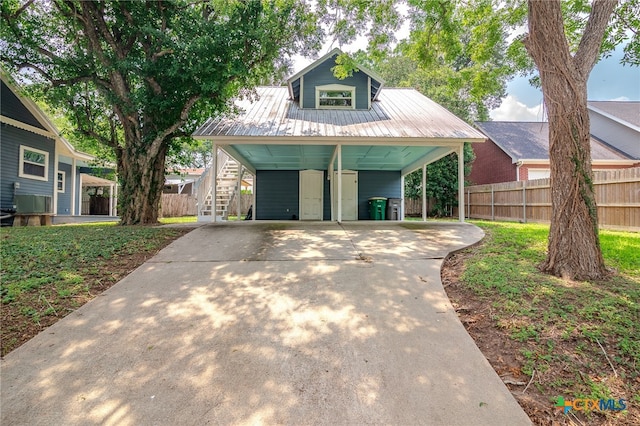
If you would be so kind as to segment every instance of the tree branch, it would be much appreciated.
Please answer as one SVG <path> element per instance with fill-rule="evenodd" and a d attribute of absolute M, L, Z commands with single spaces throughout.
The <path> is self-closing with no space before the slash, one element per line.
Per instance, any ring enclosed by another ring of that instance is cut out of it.
<path fill-rule="evenodd" d="M 19 15 L 23 13 L 34 1 L 35 0 L 29 0 L 13 14 L 11 15 L 11 19 L 15 19 L 19 17 Z"/>
<path fill-rule="evenodd" d="M 200 95 L 195 95 L 188 99 L 183 108 L 180 114 L 180 119 L 160 133 L 154 140 L 149 148 L 149 152 L 155 153 L 159 150 L 163 142 L 170 136 L 175 132 L 187 121 L 189 113 L 192 108 L 195 104 L 201 97 Z"/>
<path fill-rule="evenodd" d="M 594 0 L 591 12 L 585 29 L 576 53 L 573 60 L 576 67 L 583 77 L 587 77 L 598 59 L 600 48 L 602 44 L 606 27 L 615 7 L 618 4 L 617 0 Z"/>

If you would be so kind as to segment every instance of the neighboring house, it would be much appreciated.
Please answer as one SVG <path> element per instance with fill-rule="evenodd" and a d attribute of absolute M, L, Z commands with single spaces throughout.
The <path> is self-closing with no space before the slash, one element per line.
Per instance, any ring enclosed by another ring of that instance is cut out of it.
<path fill-rule="evenodd" d="M 484 144 L 474 144 L 473 149 L 476 156 L 468 180 L 474 185 L 516 181 L 545 178 L 550 177 L 548 127 L 548 122 L 518 122 L 490 121 L 475 123 L 479 130 L 489 138 L 488 142 Z M 592 166 L 593 170 L 628 168 L 638 164 L 637 160 L 592 136 L 591 141 Z"/>
<path fill-rule="evenodd" d="M 51 216 L 60 215 L 69 216 L 90 214 L 91 193 L 95 199 L 103 192 L 109 193 L 109 197 L 99 201 L 106 207 L 99 213 L 116 216 L 115 203 L 116 182 L 91 175 L 93 169 L 89 164 L 95 159 L 90 155 L 77 151 L 66 141 L 39 107 L 29 99 L 25 97 L 3 72 L 1 76 L 0 155 L 0 206 L 4 212 L 14 210 L 21 219 L 36 218 L 46 223 L 51 223 Z"/>
<path fill-rule="evenodd" d="M 640 101 L 588 101 L 588 108 L 590 120 L 591 134 L 596 137 L 623 152 L 635 160 L 640 160 Z"/>
<path fill-rule="evenodd" d="M 375 197 L 402 199 L 404 176 L 451 153 L 461 156 L 464 142 L 484 142 L 486 137 L 444 108 L 413 89 L 384 88 L 382 79 L 374 73 L 361 67 L 349 77 L 339 81 L 331 70 L 340 51 L 336 49 L 288 79 L 288 87 L 257 87 L 257 99 L 237 102 L 242 111 L 236 116 L 210 119 L 193 134 L 196 139 L 212 139 L 215 154 L 220 147 L 254 177 L 253 219 L 346 220 L 370 219 L 369 199 Z M 205 198 L 216 198 L 217 185 L 201 185 L 203 192 L 199 195 L 201 210 L 199 215 L 207 220 L 217 220 L 218 212 L 207 218 Z M 215 157 L 213 170 L 223 170 Z M 402 219 L 402 206 L 397 216 Z M 460 221 L 465 218 L 460 208 Z M 458 176 L 464 176 L 461 167 Z"/>
<path fill-rule="evenodd" d="M 177 170 L 169 174 L 165 178 L 165 184 L 163 189 L 163 193 L 168 194 L 178 194 L 195 195 L 195 184 L 204 172 L 205 168 L 191 168 L 187 169 Z"/>

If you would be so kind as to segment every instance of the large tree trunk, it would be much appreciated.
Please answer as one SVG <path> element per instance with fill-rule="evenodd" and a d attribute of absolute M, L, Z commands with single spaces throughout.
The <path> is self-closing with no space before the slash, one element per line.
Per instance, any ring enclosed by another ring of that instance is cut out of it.
<path fill-rule="evenodd" d="M 597 212 L 593 183 L 590 143 L 590 129 L 587 105 L 587 79 L 596 60 L 607 22 L 616 2 L 612 0 L 594 2 L 588 24 L 577 52 L 572 57 L 565 37 L 563 20 L 559 1 L 543 0 L 529 0 L 529 36 L 525 40 L 525 44 L 539 71 L 549 122 L 549 150 L 551 177 L 552 214 L 547 257 L 542 266 L 543 271 L 568 279 L 599 279 L 607 274 L 599 242 Z"/>
<path fill-rule="evenodd" d="M 591 160 L 589 122 L 586 94 L 586 82 L 567 79 L 562 75 L 547 76 L 547 87 L 553 94 L 553 101 L 547 103 L 549 122 L 552 215 L 547 258 L 541 268 L 545 271 L 565 278 L 592 279 L 601 278 L 607 274 L 599 243 L 597 211 L 593 183 Z"/>
<path fill-rule="evenodd" d="M 118 172 L 121 188 L 119 203 L 119 209 L 122 225 L 153 224 L 158 223 L 158 215 L 165 178 L 164 170 L 166 154 L 166 143 L 157 155 L 151 155 L 148 151 L 124 148 L 118 153 Z"/>

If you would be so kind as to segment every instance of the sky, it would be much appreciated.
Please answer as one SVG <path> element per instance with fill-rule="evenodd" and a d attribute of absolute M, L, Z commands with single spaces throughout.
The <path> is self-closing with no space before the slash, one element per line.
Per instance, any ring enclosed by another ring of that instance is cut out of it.
<path fill-rule="evenodd" d="M 619 46 L 610 57 L 604 58 L 595 65 L 588 81 L 588 100 L 599 101 L 615 100 L 620 101 L 640 101 L 640 67 L 635 67 L 619 64 L 623 54 L 623 46 Z M 541 121 L 546 120 L 543 107 L 543 98 L 541 90 L 530 85 L 528 77 L 518 77 L 507 83 L 507 95 L 502 101 L 500 107 L 490 112 L 491 120 L 500 121 Z M 357 41 L 342 50 L 349 52 L 354 52 L 359 49 L 366 49 L 367 39 L 361 36 Z M 307 58 L 297 57 L 294 60 L 294 71 L 299 71 L 314 61 Z M 396 34 L 398 39 L 405 37 L 408 33 L 408 29 L 403 29 L 401 34 Z M 320 55 L 327 53 L 333 46 L 326 45 L 321 51 Z"/>
<path fill-rule="evenodd" d="M 599 101 L 640 101 L 640 67 L 623 66 L 620 62 L 623 55 L 622 46 L 619 46 L 609 58 L 604 58 L 594 66 L 587 84 L 588 100 Z M 501 106 L 490 113 L 492 119 L 498 121 L 542 121 L 544 116 L 542 92 L 529 84 L 529 78 L 518 77 L 507 84 L 507 96 L 502 101 Z"/>

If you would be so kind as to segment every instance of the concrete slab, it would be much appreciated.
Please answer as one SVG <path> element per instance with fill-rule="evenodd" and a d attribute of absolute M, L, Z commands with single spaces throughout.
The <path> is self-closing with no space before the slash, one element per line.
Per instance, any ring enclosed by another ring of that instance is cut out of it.
<path fill-rule="evenodd" d="M 0 422 L 4 425 L 95 424 L 342 424 L 523 425 L 531 423 L 461 325 L 444 292 L 439 275 L 444 250 L 457 249 L 481 239 L 482 231 L 471 225 L 456 225 L 255 223 L 204 226 L 179 239 L 112 288 L 2 359 Z"/>

